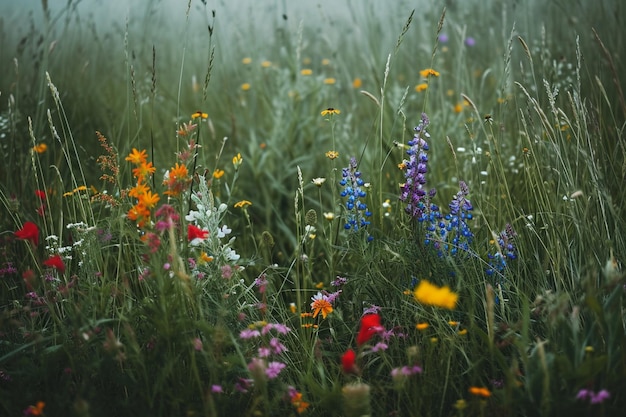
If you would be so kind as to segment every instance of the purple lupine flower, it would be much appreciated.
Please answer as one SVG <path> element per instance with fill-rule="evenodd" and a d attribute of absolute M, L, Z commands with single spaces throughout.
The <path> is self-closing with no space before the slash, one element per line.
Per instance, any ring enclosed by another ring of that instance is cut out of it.
<path fill-rule="evenodd" d="M 427 199 L 427 193 L 425 189 L 428 158 L 427 152 L 429 148 L 427 141 L 430 137 L 426 129 L 429 123 L 427 115 L 423 112 L 421 123 L 414 129 L 416 133 L 411 141 L 407 142 L 410 147 L 407 151 L 408 160 L 404 160 L 405 172 L 405 182 L 401 187 L 400 200 L 406 203 L 405 211 L 418 220 L 422 219 L 426 210 L 425 202 Z"/>

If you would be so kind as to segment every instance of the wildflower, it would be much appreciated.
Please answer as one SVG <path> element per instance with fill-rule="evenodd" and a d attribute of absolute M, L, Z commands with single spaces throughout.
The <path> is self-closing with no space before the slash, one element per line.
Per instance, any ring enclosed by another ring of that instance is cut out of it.
<path fill-rule="evenodd" d="M 440 73 L 437 71 L 431 68 L 427 68 L 427 69 L 422 70 L 419 72 L 421 77 L 423 78 L 427 78 L 430 76 L 439 77 Z"/>
<path fill-rule="evenodd" d="M 203 345 L 202 341 L 200 338 L 196 337 L 193 341 L 194 350 L 198 351 L 202 351 Z"/>
<path fill-rule="evenodd" d="M 163 184 L 166 185 L 168 189 L 164 194 L 176 197 L 174 196 L 179 196 L 186 188 L 190 184 L 191 180 L 188 170 L 185 164 L 180 164 L 177 162 L 174 167 L 165 173 Z"/>
<path fill-rule="evenodd" d="M 324 58 L 323 60 L 322 58 L 321 64 L 324 66 L 328 66 L 330 63 L 330 59 L 326 58 Z"/>
<path fill-rule="evenodd" d="M 464 399 L 460 399 L 456 401 L 454 405 L 454 408 L 460 411 L 465 410 L 463 409 L 467 408 L 467 403 Z"/>
<path fill-rule="evenodd" d="M 583 400 L 588 400 L 590 404 L 600 404 L 611 397 L 610 392 L 604 389 L 596 393 L 590 390 L 585 389 L 581 389 L 577 394 L 576 399 Z"/>
<path fill-rule="evenodd" d="M 237 208 L 245 208 L 253 203 L 249 202 L 251 201 L 246 200 L 242 200 L 234 204 L 234 207 Z"/>
<path fill-rule="evenodd" d="M 197 111 L 191 115 L 191 118 L 194 119 L 199 118 L 203 119 L 207 119 L 208 118 L 208 114 L 201 111 Z"/>
<path fill-rule="evenodd" d="M 66 266 L 65 265 L 60 255 L 56 255 L 52 256 L 43 262 L 43 265 L 56 269 L 59 273 L 63 274 L 65 271 Z"/>
<path fill-rule="evenodd" d="M 324 110 L 321 113 L 322 116 L 327 116 L 338 115 L 342 112 L 338 109 L 336 109 L 331 107 Z"/>
<path fill-rule="evenodd" d="M 467 37 L 464 42 L 466 46 L 471 47 L 475 46 L 476 42 L 476 40 L 472 37 Z"/>
<path fill-rule="evenodd" d="M 293 314 L 295 314 L 297 312 L 297 308 L 295 303 L 291 302 L 289 305 L 290 312 Z"/>
<path fill-rule="evenodd" d="M 266 60 L 262 62 L 261 65 L 263 68 L 267 68 L 271 67 L 272 63 L 270 61 Z"/>
<path fill-rule="evenodd" d="M 188 224 L 187 232 L 187 236 L 188 240 L 192 246 L 197 246 L 205 239 L 209 236 L 209 231 L 201 228 L 192 224 Z"/>
<path fill-rule="evenodd" d="M 302 393 L 298 392 L 293 387 L 289 387 L 289 395 L 291 404 L 296 408 L 296 413 L 300 414 L 304 413 L 310 404 L 302 399 Z"/>
<path fill-rule="evenodd" d="M 152 193 L 152 191 L 148 190 L 148 191 L 140 196 L 139 199 L 140 204 L 141 204 L 148 209 L 154 208 L 160 199 L 159 195 L 156 193 Z"/>
<path fill-rule="evenodd" d="M 415 91 L 419 93 L 424 91 L 428 88 L 428 84 L 426 83 L 420 83 L 415 86 Z"/>
<path fill-rule="evenodd" d="M 328 221 L 330 221 L 334 220 L 335 216 L 335 214 L 331 212 L 324 212 L 323 214 L 324 218 Z"/>
<path fill-rule="evenodd" d="M 438 37 L 438 41 L 444 44 L 448 42 L 449 40 L 449 38 L 447 34 L 445 33 L 440 33 L 440 35 Z"/>
<path fill-rule="evenodd" d="M 423 322 L 416 324 L 416 329 L 421 331 L 427 329 L 429 327 L 429 323 Z"/>
<path fill-rule="evenodd" d="M 200 256 L 200 262 L 204 264 L 205 263 L 209 263 L 213 261 L 214 259 L 214 258 L 203 251 Z"/>
<path fill-rule="evenodd" d="M 24 415 L 29 416 L 42 416 L 43 414 L 43 410 L 45 407 L 45 402 L 41 401 L 39 401 L 33 406 L 34 405 L 29 406 L 25 411 L 24 409 Z"/>
<path fill-rule="evenodd" d="M 319 292 L 314 296 L 312 298 L 311 308 L 313 311 L 313 318 L 317 317 L 320 311 L 324 320 L 329 314 L 333 312 L 333 308 L 329 301 L 328 301 L 327 297 L 320 292 Z"/>
<path fill-rule="evenodd" d="M 245 329 L 240 332 L 239 337 L 242 339 L 249 339 L 258 337 L 262 336 L 259 330 L 253 329 Z"/>
<path fill-rule="evenodd" d="M 224 393 L 223 387 L 221 385 L 217 385 L 215 384 L 211 386 L 211 392 L 213 393 L 220 394 Z"/>
<path fill-rule="evenodd" d="M 425 280 L 421 280 L 419 286 L 414 291 L 414 296 L 417 301 L 423 304 L 435 306 L 448 309 L 454 309 L 458 299 L 458 295 L 452 292 L 448 286 L 438 287 Z"/>
<path fill-rule="evenodd" d="M 352 85 L 353 88 L 356 89 L 360 88 L 362 85 L 362 80 L 358 77 L 353 80 Z"/>
<path fill-rule="evenodd" d="M 251 86 L 250 83 L 243 83 L 241 86 L 241 90 L 246 91 L 250 90 Z"/>
<path fill-rule="evenodd" d="M 265 373 L 269 380 L 270 379 L 275 379 L 286 366 L 286 364 L 280 362 L 274 361 L 271 362 L 267 364 L 267 368 L 265 369 Z"/>
<path fill-rule="evenodd" d="M 304 76 L 308 76 L 312 75 L 313 71 L 311 69 L 305 68 L 300 71 L 300 74 Z"/>
<path fill-rule="evenodd" d="M 357 170 L 357 162 L 356 158 L 352 157 L 348 167 L 342 169 L 342 178 L 339 183 L 344 187 L 340 194 L 342 197 L 346 197 L 346 201 L 345 205 L 348 213 L 347 220 L 344 226 L 345 229 L 357 231 L 358 229 L 367 227 L 371 222 L 365 219 L 373 214 L 368 210 L 367 205 L 363 202 L 367 194 L 364 189 L 365 184 L 361 177 L 361 172 Z"/>
<path fill-rule="evenodd" d="M 156 167 L 154 167 L 152 162 L 141 162 L 137 167 L 132 170 L 133 176 L 140 182 L 142 182 L 156 171 Z"/>
<path fill-rule="evenodd" d="M 218 169 L 216 168 L 213 173 L 213 178 L 218 179 L 219 179 L 224 175 L 225 171 L 220 169 Z"/>
<path fill-rule="evenodd" d="M 439 250 L 439 255 L 442 256 L 444 251 L 449 252 L 450 255 L 457 255 L 458 251 L 468 252 L 474 236 L 467 222 L 473 218 L 472 211 L 473 207 L 467 196 L 470 190 L 464 181 L 459 181 L 459 191 L 453 198 L 449 205 L 450 212 L 444 218 L 439 212 L 439 208 L 432 204 L 431 209 L 429 214 L 422 219 L 430 222 L 426 236 L 426 243 L 430 243 L 434 240 L 434 247 Z"/>
<path fill-rule="evenodd" d="M 429 123 L 428 118 L 424 112 L 422 115 L 422 122 L 415 129 L 416 132 L 413 139 L 407 143 L 411 147 L 406 151 L 409 156 L 409 161 L 404 161 L 406 182 L 401 187 L 400 200 L 408 204 L 404 210 L 410 215 L 418 220 L 422 218 L 427 210 L 425 200 L 428 198 L 425 189 L 428 157 L 426 152 L 430 149 L 426 140 L 430 137 L 429 133 L 425 130 Z M 428 194 L 434 195 L 434 191 Z"/>
<path fill-rule="evenodd" d="M 124 159 L 136 165 L 139 165 L 146 162 L 147 162 L 147 154 L 145 149 L 141 151 L 139 151 L 135 148 L 133 148 L 131 153 Z"/>
<path fill-rule="evenodd" d="M 332 160 L 336 159 L 339 155 L 339 153 L 338 152 L 334 150 L 330 150 L 325 153 L 325 156 L 331 160 Z"/>
<path fill-rule="evenodd" d="M 251 64 L 252 62 L 252 58 L 248 57 L 244 57 L 242 60 L 242 64 L 247 65 Z"/>
<path fill-rule="evenodd" d="M 388 349 L 388 345 L 386 343 L 382 342 L 379 342 L 371 348 L 372 352 L 384 351 Z"/>
<path fill-rule="evenodd" d="M 376 334 L 384 330 L 384 328 L 380 323 L 381 318 L 379 314 L 373 313 L 375 314 L 367 314 L 361 317 L 360 328 L 358 333 L 356 342 L 359 347 L 368 341 Z"/>
<path fill-rule="evenodd" d="M 38 144 L 33 147 L 33 151 L 39 154 L 42 154 L 46 152 L 48 147 L 47 144 L 43 143 L 39 143 L 41 144 Z"/>
<path fill-rule="evenodd" d="M 183 125 L 178 129 L 177 134 L 180 136 L 186 136 L 194 130 L 197 126 L 198 125 L 191 122 L 187 123 L 183 123 Z"/>
<path fill-rule="evenodd" d="M 320 177 L 312 179 L 312 183 L 318 187 L 321 187 L 326 180 L 325 178 L 318 178 Z"/>
<path fill-rule="evenodd" d="M 14 234 L 18 239 L 30 241 L 34 246 L 37 246 L 39 241 L 39 230 L 36 224 L 32 222 L 25 222 L 20 230 L 14 232 Z"/>
<path fill-rule="evenodd" d="M 483 387 L 477 387 L 473 386 L 468 389 L 468 390 L 470 394 L 480 397 L 484 398 L 488 398 L 493 394 L 487 388 Z"/>
<path fill-rule="evenodd" d="M 356 354 L 353 349 L 348 349 L 341 357 L 342 370 L 346 373 L 352 373 L 357 371 L 355 363 L 356 355 Z"/>
<path fill-rule="evenodd" d="M 240 153 L 237 154 L 237 155 L 232 158 L 232 162 L 235 169 L 236 171 L 240 167 L 243 162 L 243 158 L 242 158 Z"/>

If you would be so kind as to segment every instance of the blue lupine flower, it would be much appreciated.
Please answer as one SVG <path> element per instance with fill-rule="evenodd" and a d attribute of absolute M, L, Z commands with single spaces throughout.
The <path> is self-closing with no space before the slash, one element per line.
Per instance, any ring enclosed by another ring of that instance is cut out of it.
<path fill-rule="evenodd" d="M 488 253 L 488 267 L 486 271 L 487 275 L 494 277 L 494 283 L 496 287 L 503 291 L 504 283 L 504 272 L 508 265 L 507 261 L 517 259 L 517 250 L 514 245 L 513 241 L 517 234 L 509 223 L 507 224 L 504 230 L 498 235 L 495 253 Z M 496 304 L 500 303 L 499 297 L 496 297 Z"/>
<path fill-rule="evenodd" d="M 342 178 L 339 183 L 345 188 L 340 192 L 341 197 L 346 198 L 345 206 L 348 212 L 344 229 L 357 231 L 368 226 L 371 222 L 367 219 L 372 214 L 368 209 L 364 200 L 367 195 L 363 188 L 365 184 L 361 177 L 361 172 L 357 170 L 357 161 L 355 157 L 352 157 L 348 167 L 342 169 Z M 368 236 L 368 240 L 372 240 L 372 236 Z"/>
<path fill-rule="evenodd" d="M 427 152 L 429 148 L 427 140 L 430 136 L 426 129 L 429 123 L 427 115 L 423 112 L 421 123 L 414 129 L 416 133 L 413 138 L 408 144 L 411 147 L 406 151 L 410 158 L 404 161 L 405 169 L 405 182 L 401 187 L 400 200 L 408 204 L 404 210 L 414 218 L 420 219 L 425 214 L 426 208 L 427 193 L 425 189 L 428 158 Z"/>

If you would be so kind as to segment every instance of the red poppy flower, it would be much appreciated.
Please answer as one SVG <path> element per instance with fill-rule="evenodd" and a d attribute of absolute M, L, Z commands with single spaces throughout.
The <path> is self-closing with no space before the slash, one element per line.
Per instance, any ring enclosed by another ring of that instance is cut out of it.
<path fill-rule="evenodd" d="M 209 233 L 208 231 L 191 224 L 189 224 L 188 227 L 188 240 L 191 241 L 195 239 L 205 239 L 208 237 Z"/>
<path fill-rule="evenodd" d="M 381 320 L 380 315 L 376 314 L 367 314 L 361 318 L 361 322 L 359 332 L 357 336 L 357 345 L 360 346 L 368 341 L 377 333 L 384 329 L 380 321 Z"/>
<path fill-rule="evenodd" d="M 32 242 L 34 246 L 38 246 L 39 236 L 39 230 L 36 224 L 32 222 L 26 222 L 20 230 L 14 232 L 15 236 L 19 239 L 28 240 Z"/>
<path fill-rule="evenodd" d="M 35 195 L 42 201 L 46 199 L 46 195 L 45 191 L 41 190 L 35 190 Z"/>
<path fill-rule="evenodd" d="M 52 256 L 43 262 L 43 265 L 54 268 L 62 274 L 65 272 L 65 265 L 60 255 L 56 255 Z"/>
<path fill-rule="evenodd" d="M 341 358 L 342 368 L 345 373 L 351 373 L 355 371 L 355 364 L 356 354 L 353 349 L 348 349 L 342 356 Z"/>

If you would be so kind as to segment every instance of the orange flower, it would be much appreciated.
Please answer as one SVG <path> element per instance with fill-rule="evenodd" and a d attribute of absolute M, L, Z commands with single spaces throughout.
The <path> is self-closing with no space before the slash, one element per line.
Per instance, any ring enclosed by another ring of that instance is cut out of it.
<path fill-rule="evenodd" d="M 160 198 L 158 194 L 157 193 L 153 193 L 149 189 L 146 193 L 142 194 L 139 198 L 140 204 L 142 204 L 148 209 L 154 208 L 158 202 Z"/>
<path fill-rule="evenodd" d="M 313 311 L 313 318 L 317 317 L 318 314 L 321 313 L 324 320 L 330 313 L 334 312 L 331 304 L 321 292 L 319 292 L 314 296 L 312 298 L 311 308 Z"/>
<path fill-rule="evenodd" d="M 43 410 L 45 406 L 45 402 L 41 401 L 38 401 L 35 406 L 32 405 L 28 407 L 26 411 L 25 410 L 25 414 L 32 416 L 42 416 L 43 414 Z"/>
<path fill-rule="evenodd" d="M 163 184 L 167 186 L 168 190 L 164 192 L 167 195 L 176 196 L 180 195 L 190 182 L 188 170 L 185 164 L 180 164 L 176 163 L 167 173 L 163 182 Z"/>
<path fill-rule="evenodd" d="M 487 388 L 483 387 L 477 387 L 473 386 L 468 389 L 468 390 L 471 394 L 480 397 L 485 398 L 489 398 L 492 394 Z"/>
<path fill-rule="evenodd" d="M 147 160 L 147 155 L 146 150 L 139 151 L 135 148 L 134 147 L 132 151 L 124 160 L 129 161 L 135 165 L 139 165 L 146 162 Z"/>
<path fill-rule="evenodd" d="M 152 162 L 147 162 L 147 163 L 144 161 L 136 168 L 133 169 L 133 175 L 137 178 L 139 182 L 141 182 L 147 177 L 148 177 L 153 174 L 156 170 L 156 168 L 154 167 Z"/>

